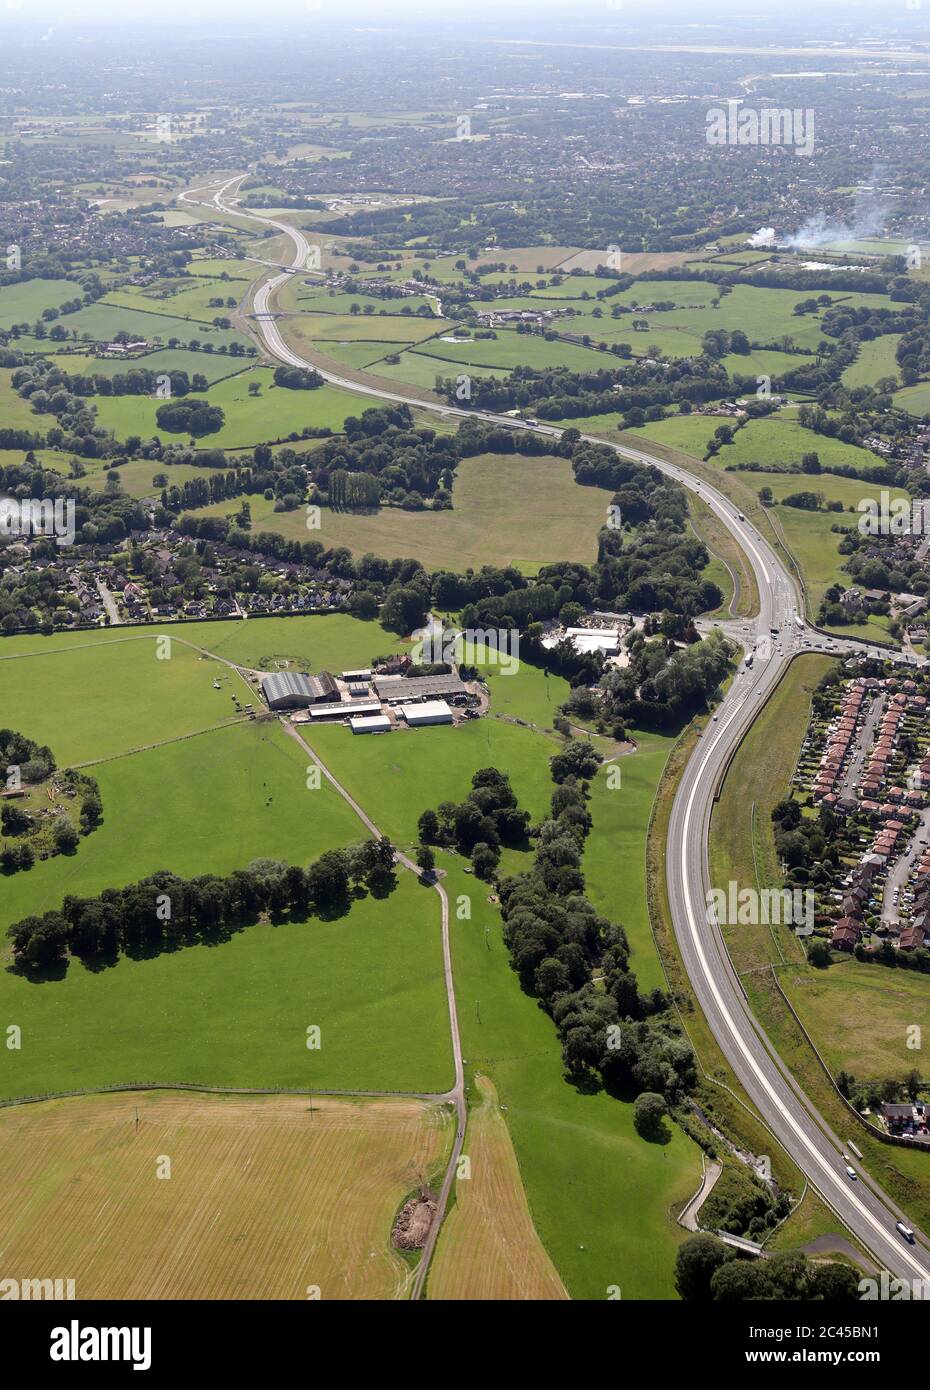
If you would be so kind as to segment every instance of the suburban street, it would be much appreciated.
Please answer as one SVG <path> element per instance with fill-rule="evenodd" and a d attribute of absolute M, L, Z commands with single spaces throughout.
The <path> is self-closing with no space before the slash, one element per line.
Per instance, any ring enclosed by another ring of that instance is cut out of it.
<path fill-rule="evenodd" d="M 838 1218 L 882 1265 L 899 1278 L 930 1280 L 930 1246 L 919 1231 L 917 1245 L 907 1245 L 894 1228 L 898 1218 L 915 1225 L 864 1173 L 857 1182 L 847 1177 L 842 1152 L 850 1135 L 855 1142 L 856 1121 L 850 1116 L 847 1135 L 835 1135 L 789 1074 L 755 1018 L 726 952 L 718 926 L 707 922 L 708 834 L 715 793 L 733 752 L 795 655 L 823 649 L 841 654 L 868 650 L 862 642 L 826 638 L 807 623 L 801 598 L 784 563 L 751 522 L 743 518 L 723 494 L 682 469 L 640 450 L 610 443 L 621 456 L 656 468 L 696 493 L 724 523 L 752 565 L 761 599 L 757 618 L 720 625 L 756 655 L 752 669 L 740 669 L 687 764 L 674 801 L 666 848 L 666 871 L 674 929 L 692 988 L 727 1062 L 773 1134 Z M 273 358 L 298 367 L 312 367 L 331 383 L 361 394 L 449 417 L 472 418 L 559 437 L 562 428 L 519 424 L 510 418 L 433 403 L 337 376 L 301 358 L 284 342 L 273 316 L 274 295 L 293 272 L 304 268 L 311 245 L 300 228 L 237 207 L 234 193 L 245 174 L 180 195 L 189 204 L 202 198 L 221 212 L 278 229 L 294 246 L 292 267 L 262 282 L 253 300 L 255 328 Z M 884 652 L 902 662 L 908 658 Z"/>

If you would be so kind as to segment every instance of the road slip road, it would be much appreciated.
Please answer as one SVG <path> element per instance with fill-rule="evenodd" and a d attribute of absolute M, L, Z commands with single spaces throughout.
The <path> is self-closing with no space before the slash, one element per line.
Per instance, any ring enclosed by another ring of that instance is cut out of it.
<path fill-rule="evenodd" d="M 726 525 L 751 562 L 760 594 L 760 614 L 752 620 L 725 626 L 749 651 L 759 643 L 753 669 L 739 672 L 686 767 L 674 801 L 666 847 L 666 873 L 675 934 L 693 990 L 728 1063 L 774 1135 L 833 1211 L 882 1265 L 899 1278 L 930 1280 L 930 1247 L 921 1233 L 915 1246 L 906 1245 L 894 1228 L 904 1215 L 875 1184 L 847 1179 L 840 1142 L 791 1078 L 753 1016 L 723 944 L 718 924 L 707 920 L 709 824 L 716 786 L 728 759 L 795 654 L 824 647 L 824 638 L 807 625 L 793 580 L 773 549 L 720 492 L 679 468 L 642 451 L 610 443 L 617 454 L 654 467 L 698 494 Z M 259 285 L 253 303 L 257 331 L 272 357 L 298 367 L 314 366 L 287 347 L 270 310 L 279 287 L 308 262 L 311 246 L 300 228 L 237 207 L 232 192 L 246 175 L 239 175 L 217 187 L 215 183 L 181 196 L 191 203 L 203 194 L 220 211 L 276 228 L 295 246 L 291 267 Z M 452 417 L 478 418 L 487 423 L 516 427 L 512 418 L 411 399 L 399 391 L 360 384 L 314 367 L 328 381 L 357 393 Z M 837 639 L 830 645 L 837 653 L 863 651 L 863 643 Z M 562 427 L 517 425 L 558 438 Z M 597 436 L 582 436 L 604 444 Z"/>

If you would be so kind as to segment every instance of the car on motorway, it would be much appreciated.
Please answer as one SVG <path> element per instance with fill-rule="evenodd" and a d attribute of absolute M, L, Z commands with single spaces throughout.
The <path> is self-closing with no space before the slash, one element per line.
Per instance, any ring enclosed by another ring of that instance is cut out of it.
<path fill-rule="evenodd" d="M 896 1223 L 896 1229 L 909 1244 L 915 1244 L 915 1236 L 913 1230 L 906 1225 L 902 1220 Z"/>
<path fill-rule="evenodd" d="M 855 1171 L 851 1165 L 847 1164 L 845 1170 L 850 1180 L 855 1181 L 857 1180 L 857 1175 Z"/>

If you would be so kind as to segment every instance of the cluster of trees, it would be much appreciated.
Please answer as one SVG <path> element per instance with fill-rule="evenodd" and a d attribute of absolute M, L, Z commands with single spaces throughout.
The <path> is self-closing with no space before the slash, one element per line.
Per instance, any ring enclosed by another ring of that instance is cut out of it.
<path fill-rule="evenodd" d="M 192 400 L 188 398 L 166 400 L 156 411 L 156 421 L 159 428 L 168 432 L 185 434 L 192 438 L 198 438 L 219 431 L 225 422 L 225 415 L 222 407 L 210 403 L 204 400 Z"/>
<path fill-rule="evenodd" d="M 701 1209 L 701 1223 L 709 1229 L 759 1240 L 791 1211 L 789 1194 L 782 1190 L 772 1181 L 765 1181 L 749 1166 L 726 1155 L 723 1170 Z"/>
<path fill-rule="evenodd" d="M 308 369 L 284 366 L 280 366 L 274 370 L 274 385 L 294 390 L 316 390 L 324 384 L 324 378 L 318 371 Z"/>
<path fill-rule="evenodd" d="M 329 492 L 331 475 L 337 472 L 368 475 L 376 481 L 376 499 L 388 505 L 423 504 L 424 499 L 448 503 L 451 498 L 452 475 L 460 454 L 454 436 L 441 436 L 429 428 L 414 428 L 412 413 L 406 405 L 365 410 L 360 417 L 350 417 L 344 422 L 345 438 L 329 441 L 313 454 L 311 501 L 325 501 Z"/>
<path fill-rule="evenodd" d="M 651 420 L 663 418 L 666 406 L 676 405 L 687 412 L 692 404 L 717 399 L 729 392 L 730 384 L 724 367 L 704 357 L 661 363 L 636 362 L 622 367 L 579 372 L 560 367 L 545 369 L 518 367 L 505 378 L 472 376 L 470 404 L 480 410 L 531 409 L 540 418 L 555 421 L 622 411 L 628 428 L 636 428 Z M 453 404 L 460 405 L 457 379 L 438 378 L 437 389 Z"/>
<path fill-rule="evenodd" d="M 787 495 L 782 499 L 782 505 L 796 509 L 812 511 L 824 511 L 843 512 L 843 502 L 838 500 L 828 500 L 823 492 L 808 490 L 804 490 Z"/>
<path fill-rule="evenodd" d="M 494 768 L 485 768 L 473 774 L 471 791 L 462 803 L 442 802 L 436 811 L 426 809 L 418 821 L 420 841 L 426 845 L 457 846 L 462 853 L 470 856 L 475 872 L 480 878 L 489 879 L 498 866 L 501 845 L 518 846 L 526 843 L 529 827 L 529 813 L 520 810 L 507 775 Z"/>
<path fill-rule="evenodd" d="M 23 972 L 47 971 L 64 965 L 68 954 L 91 962 L 120 955 L 149 956 L 199 942 L 220 942 L 265 914 L 277 921 L 289 914 L 300 921 L 311 915 L 331 918 L 347 912 L 353 894 L 366 889 L 375 896 L 387 896 L 395 885 L 393 846 L 387 839 L 369 840 L 347 850 L 328 850 L 306 869 L 263 858 L 225 877 L 205 875 L 185 880 L 164 870 L 122 889 L 108 889 L 93 898 L 65 897 L 61 909 L 22 919 L 9 928 L 16 968 Z"/>
<path fill-rule="evenodd" d="M 328 505 L 335 510 L 364 509 L 377 508 L 380 500 L 380 486 L 377 478 L 368 473 L 351 472 L 346 469 L 335 469 L 329 474 Z"/>
<path fill-rule="evenodd" d="M 184 369 L 157 372 L 140 365 L 128 368 L 125 372 L 109 375 L 90 370 L 80 374 L 71 374 L 59 368 L 61 378 L 60 387 L 78 397 L 101 396 L 153 396 L 162 378 L 169 377 L 171 397 L 184 397 L 190 392 L 206 392 L 209 386 L 208 378 L 200 373 L 189 374 Z M 17 389 L 29 379 L 36 369 L 30 366 L 15 372 Z M 43 382 L 44 389 L 49 390 L 47 382 Z"/>
<path fill-rule="evenodd" d="M 496 865 L 500 843 L 518 844 L 531 834 L 537 843 L 530 872 L 501 880 L 498 885 L 504 921 L 504 938 L 524 989 L 537 998 L 559 1028 L 567 1073 L 578 1084 L 595 1079 L 613 1092 L 644 1098 L 637 1121 L 643 1133 L 652 1136 L 668 1105 L 676 1104 L 695 1083 L 694 1058 L 669 1014 L 667 997 L 658 989 L 643 997 L 629 964 L 629 946 L 623 927 L 600 916 L 586 896 L 582 864 L 585 842 L 592 825 L 588 783 L 599 767 L 600 758 L 588 740 L 568 740 L 550 763 L 554 786 L 549 814 L 538 827 L 530 827 L 528 814 L 520 811 L 507 775 L 492 767 L 476 772 L 467 801 L 423 813 L 419 825 L 423 844 L 453 844 L 471 857 L 476 873 L 488 878 Z"/>
<path fill-rule="evenodd" d="M 653 728 L 673 728 L 699 710 L 704 710 L 731 668 L 734 649 L 719 630 L 714 630 L 706 638 L 683 649 L 676 646 L 674 639 L 663 634 L 653 638 L 635 630 L 628 642 L 631 661 L 624 667 L 608 667 L 600 682 L 602 705 L 601 717 L 607 728 L 616 725 L 621 730 L 629 724 Z M 674 628 L 674 614 L 668 613 L 668 626 Z"/>
<path fill-rule="evenodd" d="M 58 774 L 57 780 L 68 801 L 77 800 L 79 832 L 66 809 L 57 815 L 48 829 L 16 797 L 4 798 L 0 804 L 0 872 L 7 875 L 32 868 L 37 858 L 48 858 L 60 853 L 71 854 L 78 847 L 81 833 L 88 836 L 103 820 L 103 810 L 97 782 L 85 774 L 72 770 L 67 770 Z M 15 730 L 0 728 L 0 788 L 27 791 L 45 782 L 57 768 L 51 748 L 39 745 Z"/>
<path fill-rule="evenodd" d="M 776 851 L 780 862 L 785 863 L 792 885 L 829 885 L 840 862 L 839 835 L 841 827 L 835 815 L 829 808 L 822 807 L 816 817 L 803 816 L 799 803 L 792 798 L 785 798 L 772 809 L 771 816 Z"/>
<path fill-rule="evenodd" d="M 683 1242 L 676 1255 L 675 1277 L 677 1291 L 683 1300 L 696 1302 L 791 1301 L 853 1302 L 859 1300 L 859 1275 L 852 1267 L 836 1262 L 810 1262 L 802 1252 L 779 1252 L 764 1260 L 743 1258 L 731 1247 L 708 1233 L 698 1233 Z"/>
<path fill-rule="evenodd" d="M 874 1111 L 883 1103 L 917 1102 L 925 1093 L 925 1087 L 920 1072 L 913 1067 L 905 1079 L 887 1078 L 880 1080 L 857 1080 L 853 1074 L 845 1070 L 838 1071 L 834 1081 L 841 1092 L 860 1113 L 868 1109 Z"/>

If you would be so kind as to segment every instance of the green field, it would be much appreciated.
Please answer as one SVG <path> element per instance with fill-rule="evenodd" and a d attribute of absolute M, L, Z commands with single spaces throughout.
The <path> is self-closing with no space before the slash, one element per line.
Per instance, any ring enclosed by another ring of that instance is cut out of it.
<path fill-rule="evenodd" d="M 307 532 L 305 511 L 275 512 L 272 503 L 259 496 L 249 498 L 253 530 L 272 530 L 294 539 L 317 539 L 328 547 L 345 546 L 359 555 L 371 552 L 389 559 L 415 556 L 426 568 L 465 570 L 487 564 L 515 564 L 529 574 L 545 564 L 560 560 L 595 561 L 598 529 L 604 522 L 611 493 L 606 489 L 576 485 L 567 459 L 513 455 L 481 455 L 458 463 L 451 510 L 412 512 L 390 507 L 369 514 L 323 510 L 321 529 Z M 238 511 L 238 502 L 225 501 L 199 510 L 191 515 L 232 515 Z"/>
<path fill-rule="evenodd" d="M 454 375 L 453 368 L 472 367 L 478 375 L 485 368 L 512 368 L 517 366 L 538 367 L 563 366 L 580 370 L 597 370 L 609 364 L 603 356 L 592 349 L 556 340 L 548 341 L 539 335 L 521 334 L 509 329 L 497 329 L 497 339 L 466 339 L 458 343 L 435 338 L 415 351 L 409 348 L 401 358 L 402 365 L 410 354 L 428 357 L 436 362 L 433 374 Z"/>
<path fill-rule="evenodd" d="M 848 510 L 886 485 L 824 472 L 815 475 L 733 468 L 729 465 L 759 463 L 767 469 L 782 469 L 799 462 L 804 452 L 817 452 L 823 468 L 844 464 L 855 468 L 881 466 L 882 461 L 871 452 L 801 428 L 791 414 L 781 414 L 752 422 L 735 433 L 733 445 L 724 446 L 715 458 L 694 468 L 699 477 L 713 475 L 715 483 L 742 509 L 788 549 L 800 568 L 808 593 L 808 613 L 813 618 L 827 589 L 834 584 L 848 582 L 839 548 L 841 537 L 832 527 L 854 524 L 855 518 Z M 708 441 L 721 420 L 716 417 L 677 416 L 638 429 L 630 441 L 643 438 L 701 460 Z M 801 491 L 820 492 L 826 500 L 842 501 L 844 512 L 808 511 L 782 506 L 765 511 L 758 502 L 759 489 L 770 486 L 776 499 Z M 888 641 L 887 625 L 871 619 L 867 624 L 837 629 L 851 636 Z M 893 496 L 904 496 L 900 490 L 890 489 Z"/>
<path fill-rule="evenodd" d="M 155 476 L 166 474 L 169 479 L 169 485 L 180 485 L 196 477 L 209 476 L 212 470 L 191 465 L 161 465 L 158 460 L 144 460 L 140 459 L 121 466 L 118 470 L 121 491 L 134 498 L 159 497 L 162 489 L 154 486 L 152 481 Z M 87 466 L 86 476 L 80 480 L 82 485 L 97 490 L 105 487 L 110 466 L 108 462 Z"/>
<path fill-rule="evenodd" d="M 16 324 L 27 323 L 31 325 L 38 320 L 45 309 L 57 308 L 62 304 L 82 297 L 83 291 L 79 284 L 63 279 L 33 279 L 0 287 L 0 329 L 7 329 Z M 74 316 L 66 316 L 59 321 L 70 327 Z"/>
<path fill-rule="evenodd" d="M 438 900 L 403 873 L 393 894 L 381 901 L 366 897 L 338 920 L 249 926 L 220 944 L 188 947 L 150 959 L 121 958 L 115 967 L 94 971 L 73 960 L 64 979 L 36 985 L 4 970 L 0 975 L 3 1013 L 23 1027 L 24 1047 L 0 1062 L 0 1095 L 15 1095 L 139 1080 L 185 1081 L 219 1085 L 443 1090 L 452 1082 L 451 1055 L 441 971 Z M 362 840 L 366 832 L 335 792 L 306 789 L 304 754 L 277 729 L 248 726 L 108 763 L 97 769 L 106 822 L 70 859 L 56 858 L 4 883 L 2 927 L 31 912 L 58 906 L 64 893 L 92 893 L 165 868 L 187 875 L 228 872 L 262 855 L 305 864 L 326 848 Z M 306 1048 L 306 1029 L 314 1023 L 323 1031 L 320 1051 Z"/>
<path fill-rule="evenodd" d="M 509 963 L 496 907 L 487 901 L 487 887 L 464 873 L 461 857 L 438 853 L 452 904 L 466 897 L 471 903 L 471 920 L 453 919 L 453 951 L 457 1002 L 468 1076 L 474 1068 L 492 1077 L 506 1114 L 536 1228 L 574 1298 L 603 1299 L 609 1284 L 620 1284 L 624 1299 L 672 1298 L 674 1253 L 684 1235 L 671 1214 L 697 1188 L 701 1163 L 695 1146 L 676 1128 L 668 1146 L 647 1145 L 633 1131 L 631 1106 L 600 1093 L 587 1096 L 565 1082 L 555 1027 L 532 999 L 523 993 Z M 415 842 L 418 810 L 464 795 L 473 769 L 492 764 L 508 771 L 521 804 L 536 819 L 544 812 L 552 792 L 547 763 L 560 741 L 493 717 L 457 729 L 435 728 L 378 740 L 345 739 L 343 729 L 314 729 L 310 742 L 351 792 L 400 845 Z M 584 864 L 591 900 L 627 927 L 634 952 L 632 963 L 644 987 L 662 983 L 661 967 L 652 942 L 646 906 L 644 837 L 655 789 L 672 741 L 643 735 L 638 752 L 622 761 L 622 788 L 611 792 L 602 773 L 592 787 L 593 825 Z M 507 713 L 541 725 L 552 705 L 540 688 L 545 677 L 529 668 L 519 677 L 492 676 L 492 713 L 499 708 L 497 693 L 514 680 Z M 507 852 L 506 871 L 519 872 L 526 862 L 523 854 Z"/>
<path fill-rule="evenodd" d="M 20 666 L 6 666 L 3 659 L 36 654 L 54 654 L 127 640 L 140 642 L 138 657 L 133 653 L 132 666 L 146 672 L 156 637 L 166 635 L 177 639 L 177 651 L 182 655 L 192 647 L 200 647 L 226 661 L 254 669 L 274 669 L 269 663 L 272 659 L 291 659 L 300 664 L 300 669 L 334 671 L 367 667 L 375 655 L 387 654 L 399 648 L 400 639 L 373 621 L 365 622 L 344 613 L 241 619 L 146 627 L 145 632 L 123 639 L 111 630 L 88 632 L 19 636 L 0 641 L 0 679 L 7 689 L 22 678 Z M 223 681 L 232 674 L 213 662 L 203 667 L 210 683 L 216 675 Z M 200 695 L 208 700 L 214 693 L 211 684 L 209 696 L 200 688 Z M 229 695 L 234 686 L 229 686 L 224 700 L 231 705 Z M 100 722 L 106 722 L 101 710 Z"/>
<path fill-rule="evenodd" d="M 287 336 L 289 341 L 299 349 L 300 344 L 311 345 L 316 342 L 337 341 L 382 340 L 404 345 L 432 338 L 443 329 L 442 322 L 433 318 L 422 318 L 418 316 L 317 313 L 303 313 L 287 321 Z"/>
<path fill-rule="evenodd" d="M 48 353 L 49 359 L 73 375 L 100 376 L 110 378 L 137 369 L 158 373 L 184 371 L 192 378 L 196 374 L 204 375 L 211 384 L 225 377 L 241 372 L 246 364 L 240 358 L 183 349 L 163 349 L 133 359 L 101 358 L 78 352 Z"/>
<path fill-rule="evenodd" d="M 780 982 L 802 1022 L 834 1072 L 845 1068 L 859 1079 L 880 1080 L 891 1077 L 903 1080 L 917 1066 L 920 1070 L 920 1055 L 907 1047 L 909 1026 L 925 1022 L 930 1008 L 930 982 L 927 977 L 907 970 L 897 970 L 844 958 L 826 970 L 802 968 L 785 971 Z"/>
<path fill-rule="evenodd" d="M 850 388 L 865 386 L 873 386 L 883 378 L 889 377 L 899 380 L 899 369 L 896 357 L 896 351 L 902 334 L 888 334 L 861 344 L 857 361 L 844 371 L 842 378 L 843 384 Z"/>
<path fill-rule="evenodd" d="M 895 393 L 893 400 L 895 406 L 906 411 L 915 416 L 922 417 L 930 416 L 930 382 L 920 382 L 912 386 L 907 387 Z"/>
<path fill-rule="evenodd" d="M 172 639 L 169 659 L 158 659 L 159 646 L 153 629 L 122 639 L 111 632 L 72 635 L 85 641 L 66 644 L 57 636 L 46 638 L 42 653 L 17 659 L 18 638 L 0 644 L 0 703 L 6 724 L 53 748 L 60 766 L 80 764 L 230 722 L 237 717 L 231 695 L 245 696 L 246 685 L 227 668 L 205 658 L 184 642 Z M 213 689 L 213 679 L 220 679 L 221 689 Z"/>
<path fill-rule="evenodd" d="M 22 398 L 11 384 L 13 369 L 1 368 L 0 373 L 0 418 L 4 427 L 20 429 L 35 433 L 42 433 L 55 422 L 50 415 L 40 415 L 35 413 L 28 399 Z"/>
<path fill-rule="evenodd" d="M 815 359 L 811 356 L 785 353 L 777 350 L 767 349 L 759 349 L 747 355 L 729 354 L 722 359 L 722 364 L 731 377 L 742 376 L 768 376 L 775 379 L 800 367 L 811 365 Z"/>
<path fill-rule="evenodd" d="M 452 1077 L 441 968 L 438 900 L 402 873 L 397 891 L 385 900 L 360 899 L 349 915 L 332 922 L 250 927 L 217 946 L 198 946 L 97 971 L 71 961 L 64 979 L 36 985 L 6 971 L 0 975 L 0 997 L 33 1043 L 6 1057 L 0 1092 L 11 1095 L 143 1079 L 265 1086 L 298 1085 L 424 1090 L 445 1089 Z M 307 754 L 275 724 L 228 723 L 231 689 L 248 698 L 242 679 L 175 640 L 170 660 L 156 661 L 154 634 L 124 641 L 104 632 L 86 639 L 11 639 L 0 648 L 0 702 L 9 725 L 52 747 L 60 766 L 92 758 L 104 808 L 104 824 L 70 856 L 58 856 L 4 880 L 0 926 L 58 906 L 65 894 L 89 895 L 166 868 L 183 875 L 228 872 L 261 856 L 305 864 L 326 849 L 365 838 L 365 828 L 329 784 L 307 788 Z M 394 643 L 372 627 L 339 617 L 324 638 L 326 619 L 296 619 L 249 623 L 199 624 L 199 635 L 214 637 L 243 659 L 290 654 L 302 646 L 339 669 Z M 311 1022 L 323 1028 L 323 1050 L 307 1051 L 304 1033 Z"/>
<path fill-rule="evenodd" d="M 311 391 L 292 390 L 274 385 L 272 368 L 251 367 L 214 385 L 203 399 L 223 408 L 226 420 L 220 430 L 196 441 L 199 448 L 237 448 L 285 439 L 307 427 L 328 427 L 336 432 L 341 430 L 346 416 L 360 413 L 370 406 L 370 400 L 339 388 L 326 385 Z M 135 433 L 145 438 L 164 433 L 157 428 L 156 415 L 160 402 L 150 397 L 97 397 L 95 403 L 100 424 L 109 429 L 121 440 Z M 258 396 L 249 395 L 249 385 L 256 382 L 261 388 Z M 182 443 L 188 442 L 185 436 L 175 436 Z"/>
<path fill-rule="evenodd" d="M 221 329 L 196 321 L 187 321 L 154 308 L 127 308 L 107 303 L 105 299 L 67 316 L 62 323 L 78 339 L 87 333 L 94 340 L 112 340 L 117 332 L 124 331 L 145 341 L 168 344 L 173 338 L 185 344 L 193 339 L 212 344 L 215 348 L 236 342 L 246 347 L 251 345 L 250 340 L 244 335 L 233 330 Z"/>

